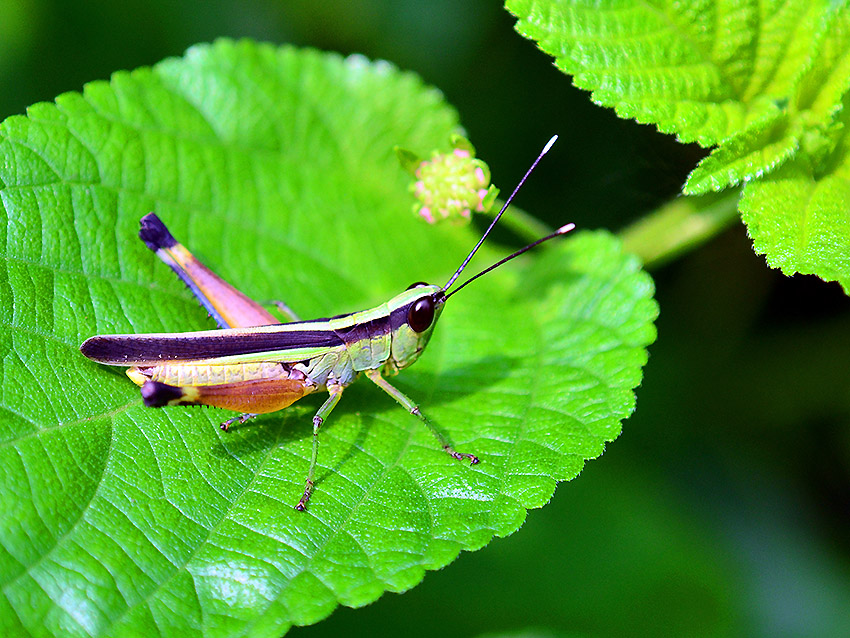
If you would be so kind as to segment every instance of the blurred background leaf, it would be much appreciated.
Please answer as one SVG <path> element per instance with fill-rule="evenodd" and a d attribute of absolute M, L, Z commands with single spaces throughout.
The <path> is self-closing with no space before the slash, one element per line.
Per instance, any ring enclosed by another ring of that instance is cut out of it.
<path fill-rule="evenodd" d="M 428 575 L 421 586 L 402 596 L 387 596 L 363 610 L 340 609 L 326 621 L 290 635 L 372 635 L 385 628 L 414 635 L 467 635 L 532 627 L 554 627 L 567 634 L 613 635 L 641 610 L 648 615 L 633 630 L 656 636 L 682 619 L 680 598 L 658 595 L 648 607 L 639 603 L 659 551 L 672 538 L 671 569 L 655 571 L 657 580 L 689 584 L 683 591 L 701 591 L 701 625 L 690 627 L 689 635 L 846 636 L 850 603 L 850 375 L 850 304 L 838 286 L 803 276 L 785 278 L 754 254 L 743 227 L 738 224 L 701 249 L 654 273 L 661 307 L 658 342 L 653 348 L 635 413 L 601 463 L 587 467 L 581 480 L 559 490 L 550 506 L 532 514 L 521 533 L 492 544 L 487 551 L 462 556 L 450 569 Z M 72 4 L 59 0 L 11 0 L 0 5 L 0 21 L 16 12 L 15 37 L 0 45 L 0 117 L 22 112 L 25 107 L 121 69 L 152 63 L 219 36 L 248 36 L 382 58 L 418 73 L 445 93 L 500 187 L 524 170 L 529 142 L 559 132 L 564 152 L 542 165 L 523 197 L 524 207 L 560 225 L 566 201 L 579 227 L 620 228 L 676 194 L 704 152 L 596 106 L 513 28 L 515 20 L 496 3 L 483 0 L 388 1 L 152 0 L 115 4 L 101 0 Z M 609 559 L 604 583 L 598 562 L 611 548 L 611 536 L 631 540 Z M 638 511 L 615 507 L 636 495 L 652 502 Z M 597 581 L 562 576 L 579 567 Z M 636 529 L 649 530 L 646 543 L 634 537 Z"/>

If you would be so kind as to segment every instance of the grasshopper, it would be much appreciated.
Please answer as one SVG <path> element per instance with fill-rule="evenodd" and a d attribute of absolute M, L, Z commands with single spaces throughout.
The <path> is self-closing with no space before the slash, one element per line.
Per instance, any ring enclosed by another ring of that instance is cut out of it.
<path fill-rule="evenodd" d="M 447 299 L 475 279 L 541 243 L 574 229 L 571 223 L 508 256 L 449 291 L 535 167 L 557 138 L 549 140 L 482 236 L 444 287 L 418 282 L 386 302 L 366 311 L 301 322 L 282 302 L 273 302 L 294 321 L 285 323 L 209 270 L 173 237 L 161 220 L 152 212 L 140 220 L 140 239 L 179 276 L 220 327 L 216 330 L 177 333 L 100 335 L 87 339 L 80 348 L 83 355 L 102 364 L 128 367 L 127 376 L 139 386 L 145 406 L 209 405 L 242 413 L 220 424 L 224 432 L 235 422 L 243 423 L 258 414 L 279 411 L 312 392 L 326 391 L 329 395 L 313 417 L 312 453 L 303 493 L 295 508 L 303 512 L 313 491 L 318 454 L 320 428 L 339 401 L 343 391 L 362 373 L 427 426 L 445 451 L 455 459 L 479 463 L 475 455 L 456 451 L 445 437 L 424 416 L 415 402 L 384 379 L 415 363 L 426 346 Z"/>

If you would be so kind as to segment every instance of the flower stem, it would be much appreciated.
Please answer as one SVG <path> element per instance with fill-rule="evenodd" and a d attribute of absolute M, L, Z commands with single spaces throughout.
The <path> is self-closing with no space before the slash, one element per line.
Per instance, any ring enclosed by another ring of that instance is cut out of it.
<path fill-rule="evenodd" d="M 683 196 L 669 202 L 620 231 L 619 235 L 623 242 L 624 249 L 639 256 L 647 269 L 656 268 L 705 242 L 730 226 L 739 218 L 737 208 L 740 189 L 731 189 L 723 192 L 700 196 Z"/>
<path fill-rule="evenodd" d="M 654 269 L 701 245 L 730 226 L 739 218 L 737 204 L 741 189 L 731 189 L 723 192 L 699 196 L 682 196 L 670 201 L 621 230 L 619 234 L 626 251 L 635 254 L 643 261 L 645 268 Z M 525 241 L 531 242 L 552 232 L 551 228 L 525 211 L 512 205 L 500 222 Z M 496 202 L 489 215 L 494 215 L 502 203 Z"/>

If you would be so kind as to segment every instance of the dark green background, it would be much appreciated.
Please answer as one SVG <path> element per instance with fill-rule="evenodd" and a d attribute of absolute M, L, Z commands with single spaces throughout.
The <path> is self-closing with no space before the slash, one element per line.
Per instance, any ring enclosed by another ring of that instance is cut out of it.
<path fill-rule="evenodd" d="M 470 635 L 540 626 L 581 635 L 758 635 L 771 636 L 850 635 L 850 304 L 838 286 L 807 277 L 783 278 L 754 254 L 740 224 L 688 256 L 655 272 L 661 314 L 635 416 L 625 422 L 623 435 L 573 483 L 561 486 L 549 507 L 532 513 L 522 531 L 427 577 L 422 585 L 405 595 L 387 595 L 365 610 L 340 609 L 318 626 L 293 630 L 292 635 Z M 246 37 L 384 58 L 438 86 L 459 112 L 470 137 L 502 190 L 510 189 L 547 138 L 557 132 L 562 138 L 520 196 L 520 205 L 555 226 L 572 220 L 580 227 L 619 229 L 675 195 L 702 152 L 595 106 L 546 57 L 512 30 L 513 20 L 496 2 L 481 0 L 382 1 L 186 0 L 89 0 L 1 0 L 0 5 L 0 117 L 23 112 L 28 104 L 81 88 L 85 82 L 183 53 L 189 45 L 223 36 Z"/>

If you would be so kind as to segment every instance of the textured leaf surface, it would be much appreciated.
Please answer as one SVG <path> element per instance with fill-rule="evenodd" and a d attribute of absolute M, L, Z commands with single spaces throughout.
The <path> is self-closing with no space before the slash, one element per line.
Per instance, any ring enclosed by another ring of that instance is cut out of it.
<path fill-rule="evenodd" d="M 685 194 L 696 195 L 721 190 L 739 183 L 749 178 L 771 170 L 793 155 L 799 148 L 800 133 L 798 129 L 790 129 L 788 118 L 783 114 L 772 115 L 765 123 L 753 127 L 729 140 L 717 148 L 707 157 L 703 159 L 690 175 L 683 190 Z"/>
<path fill-rule="evenodd" d="M 281 635 L 290 625 L 317 622 L 340 604 L 357 606 L 416 585 L 425 573 L 520 527 L 528 508 L 545 505 L 558 481 L 572 478 L 620 432 L 620 421 L 631 413 L 656 314 L 651 281 L 609 234 L 584 232 L 519 264 L 499 270 L 452 299 L 423 358 L 396 381 L 461 449 L 477 452 L 482 463 L 474 468 L 449 459 L 421 425 L 365 380 L 350 389 L 323 430 L 317 488 L 306 514 L 291 509 L 303 486 L 310 450 L 310 418 L 320 402 L 316 396 L 225 435 L 216 426 L 228 413 L 208 408 L 144 409 L 137 390 L 121 372 L 88 362 L 77 351 L 81 340 L 95 333 L 187 330 L 213 327 L 184 289 L 136 238 L 139 216 L 154 209 L 199 257 L 255 299 L 283 298 L 303 316 L 322 316 L 369 307 L 415 281 L 446 279 L 475 239 L 470 228 L 430 228 L 409 215 L 408 181 L 392 150 L 397 145 L 427 153 L 458 131 L 456 115 L 435 91 L 389 65 L 289 49 L 223 41 L 147 69 L 120 74 L 5 121 L 0 129 L 2 367 L 0 371 L 0 512 L 0 622 L 5 635 Z"/>
<path fill-rule="evenodd" d="M 554 57 L 559 68 L 572 75 L 577 86 L 590 90 L 598 103 L 616 108 L 618 115 L 657 125 L 660 130 L 706 146 L 719 145 L 690 175 L 683 191 L 691 196 L 747 183 L 741 209 L 757 251 L 786 273 L 810 273 L 846 284 L 846 210 L 850 209 L 843 180 L 847 146 L 844 140 L 846 97 L 850 84 L 850 3 L 801 0 L 758 2 L 751 0 L 646 3 L 635 0 L 508 0 L 506 7 L 518 17 L 517 29 Z"/>
<path fill-rule="evenodd" d="M 537 42 L 541 49 L 554 56 L 560 69 L 574 76 L 575 85 L 593 92 L 593 99 L 602 105 L 614 107 L 620 116 L 656 124 L 662 131 L 676 134 L 684 141 L 696 141 L 705 146 L 716 144 L 780 110 L 776 102 L 789 96 L 799 75 L 811 61 L 826 1 L 801 0 L 758 2 L 751 0 L 680 2 L 669 0 L 649 3 L 636 0 L 508 0 L 506 7 L 519 18 L 517 31 Z"/>
<path fill-rule="evenodd" d="M 762 176 L 777 168 L 790 158 L 800 154 L 804 162 L 815 160 L 826 153 L 831 153 L 835 147 L 835 139 L 830 130 L 836 125 L 836 118 L 842 109 L 842 100 L 850 85 L 850 12 L 845 3 L 823 14 L 818 26 L 816 39 L 812 49 L 812 58 L 802 73 L 794 91 L 785 98 L 788 108 L 754 124 L 725 142 L 702 161 L 689 177 L 684 189 L 685 194 L 700 194 L 734 185 L 749 179 Z"/>
<path fill-rule="evenodd" d="M 778 170 L 746 186 L 740 208 L 757 252 L 765 254 L 769 264 L 789 275 L 796 273 L 813 274 L 830 281 L 838 281 L 850 294 L 850 220 L 847 213 L 850 208 L 850 145 L 847 132 L 850 121 L 848 88 L 850 84 L 850 12 L 844 7 L 832 15 L 816 61 L 802 79 L 798 100 L 802 120 L 811 125 L 799 134 L 802 149 Z"/>
<path fill-rule="evenodd" d="M 796 273 L 814 274 L 826 280 L 840 282 L 846 292 L 850 293 L 850 161 L 846 136 L 847 114 L 845 110 L 842 119 L 845 125 L 839 149 L 828 160 L 813 167 L 810 163 L 800 160 L 791 162 L 766 178 L 748 185 L 744 192 L 740 208 L 756 251 L 766 255 L 768 263 L 789 275 Z"/>

